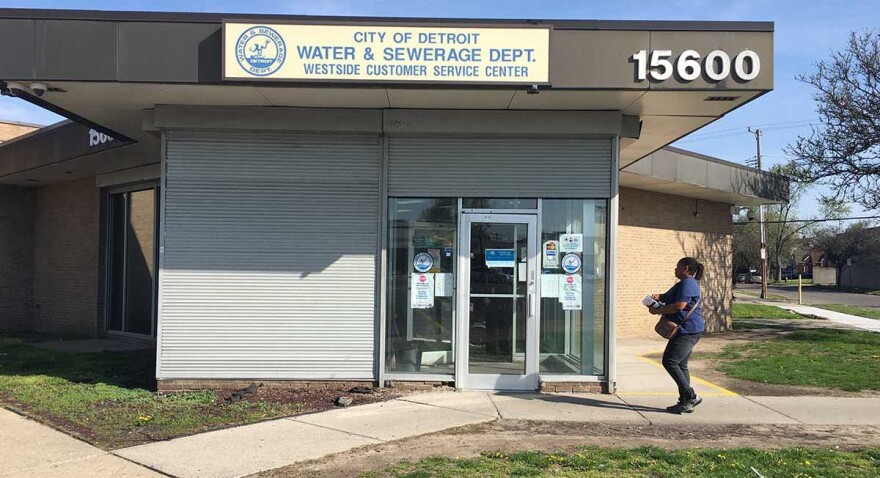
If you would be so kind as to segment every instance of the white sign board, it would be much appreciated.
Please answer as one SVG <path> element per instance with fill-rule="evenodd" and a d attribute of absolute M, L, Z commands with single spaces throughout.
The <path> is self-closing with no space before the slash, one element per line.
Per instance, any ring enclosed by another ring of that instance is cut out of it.
<path fill-rule="evenodd" d="M 579 275 L 559 275 L 559 302 L 562 303 L 563 310 L 582 310 L 582 277 Z"/>
<path fill-rule="evenodd" d="M 562 234 L 560 237 L 560 252 L 565 253 L 579 253 L 583 252 L 583 234 Z"/>
<path fill-rule="evenodd" d="M 549 82 L 549 28 L 463 28 L 450 26 L 281 24 L 225 22 L 223 26 L 223 80 L 253 80 L 392 82 L 477 83 L 488 84 L 545 84 Z"/>
<path fill-rule="evenodd" d="M 430 273 L 411 273 L 411 288 L 410 292 L 411 298 L 411 308 L 416 309 L 428 309 L 434 307 L 435 287 L 434 274 Z"/>

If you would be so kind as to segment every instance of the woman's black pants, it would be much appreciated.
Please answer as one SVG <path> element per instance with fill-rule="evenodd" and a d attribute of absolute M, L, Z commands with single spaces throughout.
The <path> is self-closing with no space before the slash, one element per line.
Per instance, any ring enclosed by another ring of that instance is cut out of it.
<path fill-rule="evenodd" d="M 679 396 L 681 400 L 695 399 L 696 395 L 690 384 L 690 379 L 688 367 L 688 361 L 695 345 L 697 344 L 701 337 L 701 334 L 682 334 L 680 333 L 668 341 L 662 360 L 663 366 L 675 382 L 678 388 Z"/>

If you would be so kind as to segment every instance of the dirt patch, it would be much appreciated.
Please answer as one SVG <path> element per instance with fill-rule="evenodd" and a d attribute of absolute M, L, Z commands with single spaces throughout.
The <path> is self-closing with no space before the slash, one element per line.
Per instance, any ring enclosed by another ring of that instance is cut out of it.
<path fill-rule="evenodd" d="M 549 452 L 568 451 L 581 446 L 619 447 L 655 446 L 663 448 L 733 448 L 742 447 L 765 448 L 780 448 L 796 446 L 854 448 L 880 446 L 880 427 L 874 426 L 737 425 L 649 425 L 550 422 L 502 420 L 394 442 L 360 448 L 323 458 L 257 474 L 252 476 L 264 478 L 299 477 L 322 478 L 353 477 L 368 471 L 380 471 L 388 466 L 404 460 L 417 461 L 430 456 L 473 457 L 485 451 L 500 451 L 509 452 L 532 450 Z"/>

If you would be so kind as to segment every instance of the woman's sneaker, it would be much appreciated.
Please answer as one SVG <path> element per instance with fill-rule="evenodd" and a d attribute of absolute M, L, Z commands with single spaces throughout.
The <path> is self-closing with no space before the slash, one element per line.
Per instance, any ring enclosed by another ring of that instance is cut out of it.
<path fill-rule="evenodd" d="M 666 410 L 671 413 L 678 414 L 686 413 L 690 413 L 693 411 L 693 407 L 690 404 L 690 399 L 681 399 L 674 405 L 667 407 Z"/>
<path fill-rule="evenodd" d="M 695 396 L 695 397 L 689 400 L 688 401 L 690 405 L 691 409 L 690 412 L 692 412 L 695 407 L 702 403 L 703 399 L 699 396 Z"/>

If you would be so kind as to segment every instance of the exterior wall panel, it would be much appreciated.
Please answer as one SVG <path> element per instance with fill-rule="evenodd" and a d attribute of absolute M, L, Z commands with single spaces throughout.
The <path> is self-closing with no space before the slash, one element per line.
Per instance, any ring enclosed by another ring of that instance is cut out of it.
<path fill-rule="evenodd" d="M 160 274 L 160 337 L 159 378 L 372 379 L 374 370 L 375 310 L 375 261 L 379 207 L 379 136 L 370 135 L 316 135 L 167 132 L 162 270 Z"/>
<path fill-rule="evenodd" d="M 617 292 L 617 338 L 652 336 L 658 316 L 650 315 L 640 301 L 646 294 L 666 292 L 677 281 L 673 272 L 678 259 L 687 256 L 694 256 L 708 268 L 700 284 L 704 297 L 701 308 L 708 331 L 728 330 L 731 324 L 732 292 L 732 220 L 729 204 L 711 202 L 693 199 L 626 188 L 620 188 L 620 220 L 618 241 Z M 696 205 L 701 217 L 693 216 Z"/>
<path fill-rule="evenodd" d="M 52 333 L 82 336 L 97 336 L 99 329 L 100 220 L 100 196 L 93 177 L 83 179 L 39 188 L 36 192 L 34 232 L 34 321 L 36 330 L 43 333 Z"/>
<path fill-rule="evenodd" d="M 32 318 L 33 296 L 34 220 L 34 190 L 7 186 L 0 186 L 0 330 L 33 330 Z"/>
<path fill-rule="evenodd" d="M 609 198 L 611 193 L 612 153 L 611 139 L 493 137 L 480 138 L 466 137 L 442 137 L 390 136 L 389 141 L 388 191 L 390 196 L 495 197 L 598 198 Z"/>

